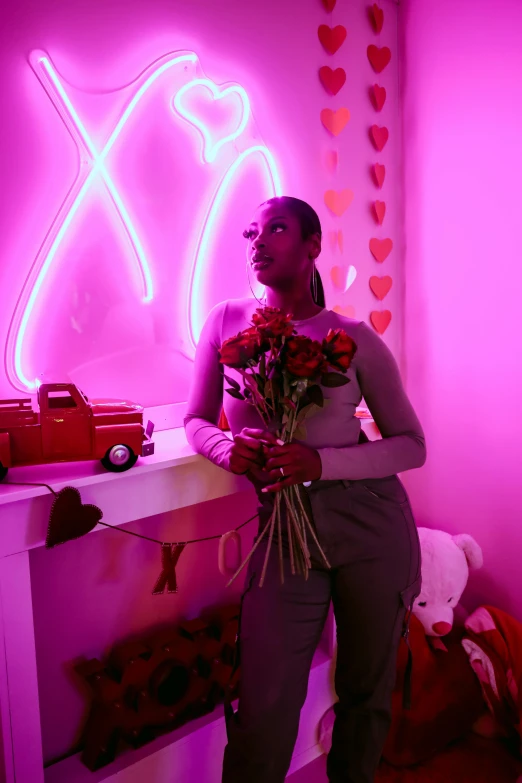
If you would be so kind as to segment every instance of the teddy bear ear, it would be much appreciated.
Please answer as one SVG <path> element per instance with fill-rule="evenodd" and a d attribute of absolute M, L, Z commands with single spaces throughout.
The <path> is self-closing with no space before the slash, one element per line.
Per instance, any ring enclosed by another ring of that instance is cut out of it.
<path fill-rule="evenodd" d="M 456 544 L 464 553 L 470 569 L 478 569 L 482 567 L 483 563 L 483 556 L 482 549 L 472 536 L 468 534 L 460 534 L 452 537 Z"/>

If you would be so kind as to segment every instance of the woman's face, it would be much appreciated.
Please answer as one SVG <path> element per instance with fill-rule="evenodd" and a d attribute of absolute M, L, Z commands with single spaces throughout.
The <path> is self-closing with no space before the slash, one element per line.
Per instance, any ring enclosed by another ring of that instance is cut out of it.
<path fill-rule="evenodd" d="M 320 253 L 320 235 L 314 235 L 303 241 L 299 219 L 283 204 L 267 204 L 258 208 L 245 234 L 248 240 L 247 258 L 260 284 L 273 288 L 295 288 L 297 283 L 302 282 L 305 287 L 309 285 L 313 261 Z"/>

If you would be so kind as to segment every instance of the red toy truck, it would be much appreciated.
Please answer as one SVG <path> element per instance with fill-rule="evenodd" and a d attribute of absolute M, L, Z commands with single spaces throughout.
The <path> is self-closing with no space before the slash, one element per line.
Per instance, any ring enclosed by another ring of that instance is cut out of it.
<path fill-rule="evenodd" d="M 38 390 L 39 413 L 33 410 L 30 399 L 0 400 L 0 481 L 5 477 L 9 467 L 49 463 L 100 459 L 106 469 L 113 472 L 122 472 L 128 470 L 136 463 L 138 456 L 147 456 L 154 453 L 154 444 L 151 440 L 153 427 L 150 421 L 145 432 L 143 425 L 143 407 L 131 402 L 115 400 L 96 400 L 91 402 L 74 384 L 66 383 L 42 384 Z"/>

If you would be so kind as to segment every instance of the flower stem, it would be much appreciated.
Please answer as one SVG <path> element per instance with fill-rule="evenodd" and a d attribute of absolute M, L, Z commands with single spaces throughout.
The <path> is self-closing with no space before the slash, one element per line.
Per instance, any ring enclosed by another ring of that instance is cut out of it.
<path fill-rule="evenodd" d="M 228 588 L 243 569 L 248 562 L 263 539 L 268 529 L 272 522 L 272 514 L 265 527 L 263 531 L 259 536 L 253 547 L 236 572 L 232 577 L 227 584 Z"/>

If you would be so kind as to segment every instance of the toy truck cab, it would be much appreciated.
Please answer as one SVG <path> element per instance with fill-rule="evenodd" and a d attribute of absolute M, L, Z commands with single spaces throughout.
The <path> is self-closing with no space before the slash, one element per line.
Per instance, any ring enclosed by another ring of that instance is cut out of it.
<path fill-rule="evenodd" d="M 122 472 L 132 467 L 139 456 L 147 456 L 154 453 L 154 445 L 151 441 L 153 426 L 149 423 L 146 433 L 143 426 L 143 407 L 132 402 L 117 400 L 89 400 L 74 384 L 61 383 L 57 384 L 44 384 L 39 388 L 37 400 L 39 413 L 32 409 L 30 400 L 0 400 L 0 480 L 4 477 L 9 467 L 45 463 L 100 459 L 106 469 L 115 472 Z"/>

